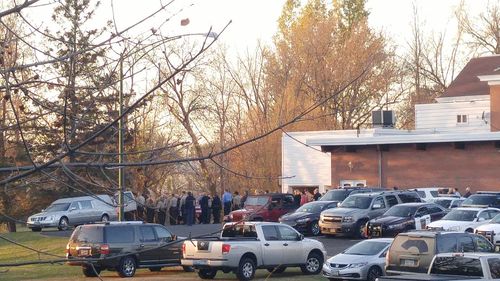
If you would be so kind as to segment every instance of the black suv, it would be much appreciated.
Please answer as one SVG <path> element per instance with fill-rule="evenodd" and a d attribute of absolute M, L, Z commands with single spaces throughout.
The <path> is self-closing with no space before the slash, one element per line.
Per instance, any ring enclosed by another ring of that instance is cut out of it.
<path fill-rule="evenodd" d="M 489 192 L 481 191 L 470 196 L 465 200 L 463 201 L 462 205 L 463 207 L 470 206 L 485 206 L 489 207 L 500 208 L 500 192 Z"/>
<path fill-rule="evenodd" d="M 148 268 L 152 271 L 160 271 L 162 267 L 173 266 L 179 266 L 182 253 L 181 249 L 182 243 L 174 243 L 163 247 L 161 246 L 174 241 L 178 238 L 162 225 L 139 222 L 108 222 L 100 224 L 90 224 L 78 226 L 73 232 L 66 247 L 66 253 L 69 265 L 81 265 L 83 274 L 88 277 L 94 277 L 98 275 L 100 271 L 106 269 L 116 271 L 122 277 L 133 277 L 137 268 Z M 91 259 L 99 259 L 92 261 L 92 265 L 88 262 L 79 260 L 88 258 Z M 191 268 L 185 266 L 184 271 L 191 271 Z M 79 261 L 70 261 L 77 258 Z"/>
<path fill-rule="evenodd" d="M 386 271 L 389 275 L 409 273 L 426 273 L 434 256 L 440 253 L 469 252 L 494 252 L 495 248 L 491 242 L 479 235 L 463 232 L 420 231 L 413 231 L 399 234 L 394 240 L 390 247 L 386 256 Z"/>

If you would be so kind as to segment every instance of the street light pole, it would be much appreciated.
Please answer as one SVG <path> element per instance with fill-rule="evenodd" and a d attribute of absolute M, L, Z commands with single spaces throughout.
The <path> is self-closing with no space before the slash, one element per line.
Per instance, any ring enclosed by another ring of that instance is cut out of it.
<path fill-rule="evenodd" d="M 121 164 L 118 172 L 119 198 L 118 202 L 119 206 L 119 218 L 118 216 L 119 221 L 124 221 L 124 188 L 125 190 L 124 181 L 124 168 Z M 119 163 L 122 164 L 123 162 L 124 143 L 123 134 L 123 117 L 120 117 L 118 124 L 118 129 L 119 151 Z M 123 71 L 123 56 L 120 60 L 120 78 L 119 101 L 119 116 L 121 116 L 123 111 L 123 76 L 124 78 Z"/>

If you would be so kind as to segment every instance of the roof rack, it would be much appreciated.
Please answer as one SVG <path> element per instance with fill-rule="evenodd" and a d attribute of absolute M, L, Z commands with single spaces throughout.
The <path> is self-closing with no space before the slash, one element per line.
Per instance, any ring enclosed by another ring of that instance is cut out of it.
<path fill-rule="evenodd" d="M 141 221 L 109 221 L 104 223 L 107 225 L 114 225 L 131 224 L 145 224 L 145 222 Z"/>
<path fill-rule="evenodd" d="M 472 208 L 487 208 L 491 206 L 488 205 L 481 205 L 467 204 L 463 204 L 459 207 Z"/>
<path fill-rule="evenodd" d="M 456 198 L 460 198 L 462 197 L 455 194 L 438 194 L 438 197 L 445 197 Z"/>
<path fill-rule="evenodd" d="M 500 191 L 480 191 L 476 192 L 476 194 L 491 194 L 500 195 Z"/>

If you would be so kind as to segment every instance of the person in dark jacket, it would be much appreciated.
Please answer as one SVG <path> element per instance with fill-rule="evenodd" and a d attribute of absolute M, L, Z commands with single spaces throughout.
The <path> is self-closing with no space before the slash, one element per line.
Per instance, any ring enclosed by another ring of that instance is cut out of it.
<path fill-rule="evenodd" d="M 148 223 L 152 223 L 154 222 L 155 212 L 155 205 L 153 200 L 150 196 L 146 201 L 146 213 L 147 221 Z"/>
<path fill-rule="evenodd" d="M 293 194 L 294 200 L 294 204 L 297 208 L 300 207 L 301 199 L 301 194 L 299 190 L 294 190 L 294 196 Z"/>
<path fill-rule="evenodd" d="M 220 223 L 220 218 L 221 208 L 222 206 L 221 201 L 218 195 L 216 194 L 215 194 L 212 201 L 212 212 L 214 219 L 214 223 Z"/>
<path fill-rule="evenodd" d="M 245 203 L 248 197 L 248 191 L 245 191 L 244 194 L 241 199 L 241 204 L 240 209 L 244 208 Z"/>
<path fill-rule="evenodd" d="M 193 196 L 191 192 L 188 192 L 188 194 L 185 200 L 186 221 L 186 224 L 189 226 L 193 225 L 194 221 L 195 211 L 195 204 L 196 200 L 194 196 Z"/>
<path fill-rule="evenodd" d="M 207 224 L 208 222 L 208 210 L 209 206 L 208 205 L 209 197 L 205 194 L 207 193 L 203 193 L 199 201 L 200 206 L 201 210 L 201 215 L 200 224 Z"/>
<path fill-rule="evenodd" d="M 319 193 L 319 189 L 317 188 L 314 189 L 314 193 L 313 197 L 314 201 L 318 201 L 321 197 L 321 194 Z"/>

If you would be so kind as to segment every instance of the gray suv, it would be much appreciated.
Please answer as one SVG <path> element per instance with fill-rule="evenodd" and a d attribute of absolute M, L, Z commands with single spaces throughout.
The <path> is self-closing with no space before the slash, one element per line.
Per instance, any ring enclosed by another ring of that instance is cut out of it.
<path fill-rule="evenodd" d="M 391 207 L 400 203 L 422 202 L 417 193 L 413 191 L 383 191 L 385 192 L 364 193 L 351 195 L 344 200 L 337 208 L 325 210 L 321 214 L 319 224 L 321 232 L 326 235 L 339 235 L 356 236 L 362 238 L 366 238 L 366 225 L 369 220 L 376 218 L 382 215 Z"/>

